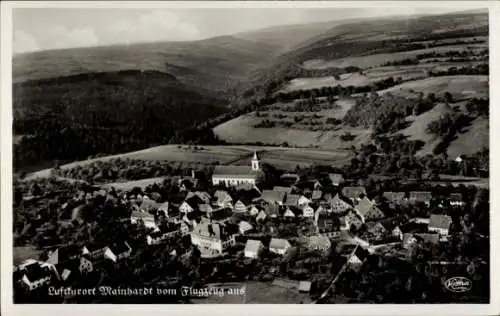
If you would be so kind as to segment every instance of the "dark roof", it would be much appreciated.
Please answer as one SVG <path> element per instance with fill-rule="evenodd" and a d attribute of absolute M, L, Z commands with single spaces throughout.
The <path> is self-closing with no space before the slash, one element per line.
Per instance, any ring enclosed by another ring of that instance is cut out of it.
<path fill-rule="evenodd" d="M 363 261 L 368 257 L 369 253 L 367 250 L 360 246 L 357 246 L 356 251 L 355 249 L 354 255 L 360 259 L 362 261 Z"/>
<path fill-rule="evenodd" d="M 233 213 L 231 209 L 229 208 L 223 208 L 216 210 L 212 211 L 209 215 L 209 218 L 213 220 L 222 220 L 231 217 Z"/>
<path fill-rule="evenodd" d="M 409 222 L 409 223 L 400 226 L 401 233 L 411 233 L 422 232 L 426 232 L 427 230 L 428 225 L 424 223 Z"/>
<path fill-rule="evenodd" d="M 130 249 L 128 245 L 125 241 L 121 241 L 121 242 L 114 243 L 109 246 L 110 250 L 115 254 L 120 254 L 129 251 Z"/>
<path fill-rule="evenodd" d="M 33 263 L 25 266 L 23 270 L 24 273 L 28 279 L 32 282 L 52 275 L 52 273 L 50 269 L 46 266 L 41 266 L 43 265 L 39 262 L 35 262 Z"/>

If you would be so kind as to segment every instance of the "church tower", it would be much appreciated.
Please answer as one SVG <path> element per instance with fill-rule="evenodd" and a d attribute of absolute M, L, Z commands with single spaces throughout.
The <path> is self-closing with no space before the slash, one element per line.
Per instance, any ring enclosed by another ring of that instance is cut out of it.
<path fill-rule="evenodd" d="M 251 162 L 252 166 L 252 171 L 260 171 L 260 161 L 257 155 L 257 152 L 254 152 L 254 155 Z"/>

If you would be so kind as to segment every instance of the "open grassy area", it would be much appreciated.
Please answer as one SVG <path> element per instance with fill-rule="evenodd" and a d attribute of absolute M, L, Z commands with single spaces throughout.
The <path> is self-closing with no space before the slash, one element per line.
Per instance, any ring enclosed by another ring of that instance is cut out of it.
<path fill-rule="evenodd" d="M 19 246 L 13 248 L 13 261 L 14 265 L 18 265 L 22 263 L 24 261 L 28 259 L 33 259 L 38 260 L 41 251 L 32 246 Z"/>
<path fill-rule="evenodd" d="M 435 52 L 438 53 L 444 53 L 450 51 L 479 51 L 488 48 L 488 43 L 483 44 L 474 44 L 456 45 L 436 47 L 431 48 L 407 51 L 401 52 L 391 53 L 375 54 L 367 56 L 359 56 L 342 58 L 330 60 L 320 60 L 320 59 L 304 61 L 303 65 L 304 69 L 324 69 L 334 67 L 342 67 L 355 66 L 363 69 L 382 66 L 384 63 L 416 58 L 420 54 Z"/>
<path fill-rule="evenodd" d="M 414 95 L 417 93 L 422 92 L 425 94 L 433 93 L 437 96 L 442 96 L 447 91 L 453 95 L 455 99 L 474 98 L 489 98 L 489 78 L 485 75 L 458 75 L 456 76 L 452 76 L 432 77 L 424 79 L 407 82 L 395 86 L 378 92 L 379 94 L 383 94 L 389 92 L 400 95 Z"/>

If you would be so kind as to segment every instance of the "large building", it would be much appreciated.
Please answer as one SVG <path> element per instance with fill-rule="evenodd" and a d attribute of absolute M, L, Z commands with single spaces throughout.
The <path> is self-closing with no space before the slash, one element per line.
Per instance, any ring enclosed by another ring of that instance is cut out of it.
<path fill-rule="evenodd" d="M 212 177 L 212 181 L 214 185 L 224 184 L 227 186 L 237 186 L 242 184 L 246 184 L 255 185 L 263 180 L 263 175 L 259 158 L 256 151 L 251 161 L 251 166 L 216 166 L 213 173 Z"/>
<path fill-rule="evenodd" d="M 217 223 L 211 224 L 213 223 L 206 222 L 199 225 L 191 232 L 191 240 L 192 244 L 198 246 L 198 247 L 202 253 L 207 253 L 215 255 L 218 254 L 222 254 L 226 249 L 235 244 L 234 234 L 229 234 L 225 226 Z"/>

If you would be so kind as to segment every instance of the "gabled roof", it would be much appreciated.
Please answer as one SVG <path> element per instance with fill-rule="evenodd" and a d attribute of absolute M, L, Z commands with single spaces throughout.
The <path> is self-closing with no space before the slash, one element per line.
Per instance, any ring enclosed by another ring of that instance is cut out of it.
<path fill-rule="evenodd" d="M 278 205 L 274 204 L 269 204 L 268 206 L 267 204 L 266 211 L 267 215 L 272 216 L 272 215 L 279 216 L 279 209 L 280 209 Z"/>
<path fill-rule="evenodd" d="M 452 221 L 451 217 L 447 215 L 431 214 L 429 223 L 429 227 L 439 228 L 444 229 L 449 229 L 449 227 L 452 222 Z"/>
<path fill-rule="evenodd" d="M 272 238 L 270 242 L 269 248 L 280 249 L 286 249 L 286 248 L 291 246 L 289 242 L 286 239 Z"/>
<path fill-rule="evenodd" d="M 208 213 L 213 211 L 212 207 L 208 204 L 200 204 L 199 206 L 199 210 L 204 213 Z"/>
<path fill-rule="evenodd" d="M 309 292 L 311 288 L 311 282 L 309 281 L 300 281 L 299 283 L 298 290 L 302 292 Z"/>
<path fill-rule="evenodd" d="M 22 271 L 24 275 L 26 275 L 27 279 L 31 282 L 42 279 L 48 277 L 52 276 L 52 271 L 50 270 L 48 266 L 44 265 L 40 262 L 36 261 L 32 263 L 24 266 Z"/>
<path fill-rule="evenodd" d="M 312 236 L 308 237 L 307 244 L 307 246 L 311 249 L 319 248 L 322 249 L 329 249 L 331 246 L 331 242 L 329 238 L 324 236 L 318 235 L 320 236 Z"/>
<path fill-rule="evenodd" d="M 247 252 L 253 252 L 257 253 L 263 246 L 262 242 L 259 240 L 254 240 L 251 239 L 247 240 L 244 251 Z"/>
<path fill-rule="evenodd" d="M 281 192 L 269 190 L 263 190 L 260 198 L 258 199 L 261 199 L 269 203 L 283 203 L 284 199 L 285 201 L 286 194 L 285 192 Z"/>
<path fill-rule="evenodd" d="M 287 217 L 294 217 L 296 216 L 294 212 L 289 208 L 287 208 L 284 213 L 284 216 Z"/>
<path fill-rule="evenodd" d="M 195 193 L 202 201 L 206 203 L 210 203 L 211 199 L 211 197 L 209 193 L 208 192 L 200 191 L 196 191 Z"/>
<path fill-rule="evenodd" d="M 335 173 L 331 173 L 327 175 L 329 176 L 328 177 L 332 183 L 332 184 L 339 183 L 343 182 L 344 179 L 342 175 L 340 174 Z"/>
<path fill-rule="evenodd" d="M 241 221 L 238 225 L 240 230 L 245 231 L 253 229 L 253 227 L 249 222 L 245 221 Z"/>
<path fill-rule="evenodd" d="M 364 197 L 364 198 L 360 200 L 358 204 L 357 203 L 356 208 L 360 214 L 360 215 L 365 216 L 372 208 L 376 208 L 375 203 L 368 199 L 369 198 Z"/>
<path fill-rule="evenodd" d="M 82 247 L 78 245 L 68 245 L 70 246 L 66 246 L 55 249 L 51 254 L 46 262 L 56 265 L 60 264 L 80 256 L 81 254 Z"/>
<path fill-rule="evenodd" d="M 127 251 L 131 250 L 131 249 L 127 242 L 123 241 L 122 241 L 111 244 L 109 247 L 110 250 L 116 255 L 127 252 Z"/>
<path fill-rule="evenodd" d="M 351 199 L 355 199 L 360 197 L 361 195 L 365 195 L 366 197 L 366 189 L 363 187 L 359 186 L 353 187 L 351 187 L 347 186 L 349 187 L 344 187 L 342 190 L 342 194 L 346 197 Z"/>
<path fill-rule="evenodd" d="M 216 201 L 217 203 L 228 202 L 232 202 L 233 198 L 231 196 L 227 191 L 221 190 L 217 190 L 214 194 L 215 199 L 216 197 Z"/>
<path fill-rule="evenodd" d="M 430 202 L 430 201 L 432 198 L 432 193 L 428 191 L 411 191 L 409 197 L 410 200 L 416 202 Z"/>
<path fill-rule="evenodd" d="M 217 239 L 223 239 L 227 237 L 228 236 L 227 231 L 225 226 L 221 224 L 215 223 L 204 222 L 196 226 L 192 233 L 194 233 L 200 235 Z"/>

